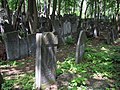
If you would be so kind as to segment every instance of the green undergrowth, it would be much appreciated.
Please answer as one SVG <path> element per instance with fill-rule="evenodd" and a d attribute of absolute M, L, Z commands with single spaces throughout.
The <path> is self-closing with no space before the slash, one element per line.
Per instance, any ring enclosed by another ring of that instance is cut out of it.
<path fill-rule="evenodd" d="M 3 89 L 4 90 L 12 90 L 16 89 L 27 90 L 33 90 L 34 85 L 33 87 L 34 83 L 33 85 L 34 81 L 34 74 L 30 73 L 29 74 L 25 73 L 27 74 L 17 75 L 15 79 L 9 79 L 7 80 L 6 78 L 5 82 L 2 87 Z"/>
<path fill-rule="evenodd" d="M 88 84 L 87 86 L 87 81 L 94 78 L 94 77 L 98 77 L 100 76 L 105 79 L 106 82 L 107 80 L 107 84 L 111 84 L 107 87 L 108 86 L 100 87 L 96 88 L 99 90 L 119 90 L 120 86 L 120 78 L 119 80 L 120 72 L 120 47 L 110 45 L 100 44 L 95 46 L 90 43 L 92 42 L 88 42 L 85 52 L 84 59 L 80 64 L 76 64 L 75 61 L 75 56 L 73 55 L 69 55 L 69 57 L 64 60 L 66 61 L 62 62 L 57 61 L 57 75 L 59 76 L 65 73 L 70 73 L 74 75 L 74 79 L 73 77 L 71 81 L 70 81 L 68 86 L 67 89 L 70 90 L 88 90 L 89 88 Z M 64 90 L 64 84 L 63 87 L 60 87 L 60 90 Z M 111 80 L 115 81 L 111 83 L 110 80 Z M 94 89 L 94 86 L 90 87 Z"/>
<path fill-rule="evenodd" d="M 2 71 L 7 70 L 4 74 L 3 72 L 4 83 L 2 85 L 2 90 L 18 90 L 16 89 L 23 90 L 34 90 L 34 80 L 35 82 L 34 78 L 35 74 L 34 76 L 34 72 L 31 72 L 27 71 L 29 72 L 24 71 L 24 70 L 26 66 L 26 64 L 30 63 L 32 60 L 25 60 L 25 59 L 20 61 L 15 60 L 17 61 L 13 60 L 9 61 L 0 61 L 0 68 L 4 70 Z M 7 74 L 5 74 L 7 73 L 9 73 L 13 71 L 15 72 L 17 69 L 18 73 L 17 75 L 17 73 L 15 74 L 11 73 L 11 75 Z"/>
<path fill-rule="evenodd" d="M 75 53 L 73 53 L 69 52 L 68 56 L 63 62 L 57 61 L 57 68 L 56 72 L 57 74 L 57 78 L 62 75 L 66 73 L 69 73 L 73 75 L 73 76 L 68 82 L 68 84 L 67 89 L 63 84 L 60 88 L 59 86 L 59 90 L 90 90 L 88 89 L 95 90 L 96 90 L 95 87 L 88 85 L 88 81 L 97 77 L 97 79 L 96 80 L 101 78 L 104 79 L 106 83 L 111 85 L 107 86 L 103 86 L 97 89 L 98 90 L 119 90 L 120 86 L 120 47 L 117 46 L 107 45 L 100 43 L 97 45 L 92 45 L 92 42 L 88 41 L 90 42 L 87 42 L 86 47 L 84 58 L 84 60 L 79 63 L 81 64 L 76 64 L 75 61 Z M 34 72 L 33 71 L 29 73 L 25 72 L 20 74 L 15 75 L 15 76 L 13 75 L 14 78 L 5 74 L 3 74 L 3 76 L 5 80 L 5 82 L 2 87 L 3 87 L 3 90 L 11 90 L 16 87 L 20 87 L 21 89 L 22 90 L 34 90 L 34 79 L 35 77 Z M 13 61 L 0 61 L 0 68 L 2 69 L 9 68 L 15 68 L 24 67 L 23 69 L 27 66 L 24 66 L 28 63 L 32 62 L 32 60 L 22 60 L 25 62 Z"/>

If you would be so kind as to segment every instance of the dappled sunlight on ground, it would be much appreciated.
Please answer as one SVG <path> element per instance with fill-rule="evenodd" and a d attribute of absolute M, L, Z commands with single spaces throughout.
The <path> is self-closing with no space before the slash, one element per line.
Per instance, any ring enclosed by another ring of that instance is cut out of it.
<path fill-rule="evenodd" d="M 7 81 L 8 80 L 12 80 L 10 81 L 14 80 L 17 80 L 19 78 L 24 78 L 27 73 L 29 77 L 29 74 L 32 74 L 30 73 L 34 74 L 35 70 L 35 59 L 31 57 L 29 57 L 24 59 L 12 61 L 3 61 L 0 67 L 1 72 L 3 75 L 5 80 Z"/>

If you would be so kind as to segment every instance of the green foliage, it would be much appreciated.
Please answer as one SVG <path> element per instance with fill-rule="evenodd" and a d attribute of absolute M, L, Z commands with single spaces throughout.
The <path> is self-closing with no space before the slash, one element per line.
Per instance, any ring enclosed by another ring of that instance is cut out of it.
<path fill-rule="evenodd" d="M 32 74 L 25 74 L 21 76 L 19 76 L 15 79 L 5 80 L 5 82 L 2 87 L 4 90 L 9 90 L 13 89 L 17 86 L 18 86 L 24 90 L 33 90 L 34 78 L 33 79 L 34 75 L 35 74 L 30 73 Z"/>
<path fill-rule="evenodd" d="M 4 84 L 2 86 L 3 90 L 14 90 L 15 87 L 19 87 L 23 89 L 24 90 L 33 90 L 34 85 L 33 87 L 33 85 L 35 80 L 34 79 L 34 75 L 35 77 L 34 72 L 29 72 L 31 73 L 27 73 L 23 74 L 25 73 L 17 74 L 16 73 L 13 77 L 15 78 L 12 78 L 12 74 L 11 76 L 9 76 L 5 74 L 3 76 L 5 80 Z M 28 63 L 31 62 L 31 60 L 27 60 L 23 59 L 24 61 L 23 62 L 19 61 L 21 62 L 17 61 L 0 61 L 0 66 L 5 69 L 6 67 L 6 69 L 8 68 L 12 69 L 11 68 L 15 69 L 24 67 L 26 66 L 24 65 Z"/>
<path fill-rule="evenodd" d="M 74 38 L 70 36 L 71 37 L 67 37 L 65 43 L 69 45 L 76 43 L 75 42 Z"/>
<path fill-rule="evenodd" d="M 103 44 L 100 44 L 96 46 L 91 45 L 89 44 L 91 43 L 87 44 L 87 47 L 85 51 L 85 57 L 84 61 L 79 64 L 77 64 L 76 65 L 74 56 L 69 55 L 69 57 L 64 60 L 66 61 L 62 62 L 58 62 L 57 73 L 57 75 L 63 74 L 68 72 L 76 76 L 73 78 L 72 79 L 69 83 L 68 90 L 80 90 L 77 88 L 81 88 L 83 90 L 87 90 L 88 87 L 86 85 L 86 81 L 91 78 L 96 76 L 100 76 L 99 75 L 107 79 L 115 77 L 114 78 L 119 82 L 113 82 L 116 83 L 113 87 L 112 89 L 119 87 L 117 83 L 120 83 L 118 79 L 120 71 L 119 73 L 116 68 L 118 68 L 119 71 L 119 65 L 117 66 L 113 64 L 113 55 L 116 60 L 119 60 L 119 53 L 118 56 L 116 56 L 119 51 L 119 48 L 116 48 L 109 45 L 109 47 L 107 44 L 107 46 Z M 106 89 L 109 90 L 109 88 Z"/>
<path fill-rule="evenodd" d="M 11 10 L 15 10 L 16 6 L 17 8 L 16 4 L 18 0 L 8 0 L 9 7 Z"/>

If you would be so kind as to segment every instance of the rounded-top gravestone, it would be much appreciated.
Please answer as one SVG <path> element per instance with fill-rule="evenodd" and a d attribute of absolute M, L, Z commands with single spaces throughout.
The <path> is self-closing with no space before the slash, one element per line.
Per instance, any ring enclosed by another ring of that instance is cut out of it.
<path fill-rule="evenodd" d="M 76 49 L 76 63 L 81 63 L 79 62 L 83 60 L 83 58 L 85 52 L 85 48 L 86 36 L 85 31 L 81 30 L 83 31 L 80 31 L 80 32 L 77 44 Z"/>

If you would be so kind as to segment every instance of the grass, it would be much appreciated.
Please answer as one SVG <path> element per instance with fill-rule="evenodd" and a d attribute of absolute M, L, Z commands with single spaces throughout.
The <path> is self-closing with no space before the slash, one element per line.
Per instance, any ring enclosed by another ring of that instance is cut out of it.
<path fill-rule="evenodd" d="M 120 86 L 120 47 L 117 46 L 107 45 L 101 43 L 97 45 L 94 46 L 90 40 L 87 44 L 85 52 L 84 59 L 80 64 L 76 64 L 75 61 L 75 53 L 71 53 L 71 51 L 68 56 L 63 62 L 57 61 L 57 77 L 65 73 L 70 73 L 75 76 L 69 81 L 68 82 L 67 90 L 80 90 L 78 89 L 86 90 L 89 88 L 96 88 L 99 90 L 119 90 Z M 0 68 L 3 69 L 10 68 L 10 71 L 12 67 L 13 68 L 15 69 L 20 68 L 19 70 L 21 73 L 13 75 L 10 76 L 4 73 L 3 77 L 4 75 L 5 82 L 3 85 L 3 90 L 8 90 L 18 87 L 22 88 L 24 90 L 34 90 L 34 77 L 35 79 L 34 71 L 28 72 L 22 72 L 20 69 L 24 69 L 27 67 L 27 63 L 30 63 L 34 60 L 29 59 L 25 59 L 20 62 L 18 61 L 1 61 L 0 64 Z M 91 80 L 95 80 L 97 81 L 98 79 L 108 84 L 107 86 L 103 85 L 101 87 L 97 87 L 93 82 L 94 85 L 88 85 L 88 81 Z M 63 86 L 58 89 L 60 90 L 66 90 L 64 84 Z M 13 76 L 14 78 L 10 77 Z M 29 67 L 31 67 L 30 65 Z"/>
<path fill-rule="evenodd" d="M 83 61 L 79 64 L 77 64 L 76 65 L 74 56 L 69 57 L 63 62 L 58 62 L 57 76 L 65 73 L 71 73 L 76 76 L 76 77 L 72 79 L 69 83 L 68 90 L 77 90 L 81 88 L 83 89 L 81 90 L 86 90 L 90 87 L 87 85 L 87 81 L 91 80 L 89 79 L 94 79 L 96 76 L 99 81 L 100 78 L 105 80 L 102 81 L 106 82 L 107 86 L 99 87 L 93 87 L 96 85 L 92 85 L 93 90 L 95 88 L 96 88 L 100 90 L 104 90 L 102 89 L 109 90 L 119 90 L 120 86 L 120 78 L 119 80 L 120 72 L 120 48 L 116 46 L 107 45 L 103 44 L 101 44 L 94 46 L 90 43 L 92 42 L 88 42 L 87 47 L 85 51 L 86 52 L 84 57 L 84 61 Z M 63 84 L 63 87 L 60 87 L 61 90 L 63 90 L 64 86 Z"/>

